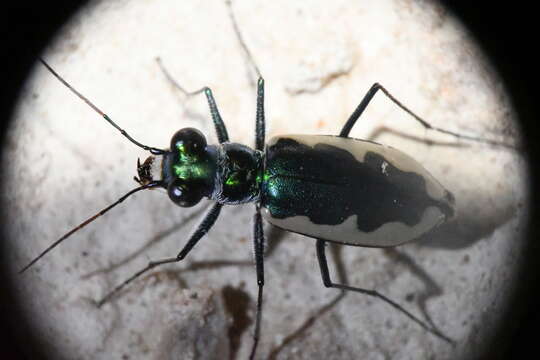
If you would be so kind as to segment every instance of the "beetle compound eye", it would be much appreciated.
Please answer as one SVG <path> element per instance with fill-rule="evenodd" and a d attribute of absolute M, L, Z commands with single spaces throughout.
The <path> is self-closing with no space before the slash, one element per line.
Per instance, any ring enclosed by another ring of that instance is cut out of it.
<path fill-rule="evenodd" d="M 174 134 L 171 140 L 171 151 L 179 151 L 186 154 L 196 154 L 202 152 L 205 148 L 207 144 L 206 140 L 203 134 L 198 130 L 194 128 L 183 128 Z"/>
<path fill-rule="evenodd" d="M 201 184 L 195 183 L 187 183 L 180 179 L 177 179 L 170 183 L 167 190 L 170 199 L 176 204 L 182 207 L 191 207 L 195 205 L 202 199 L 203 195 L 203 189 Z"/>

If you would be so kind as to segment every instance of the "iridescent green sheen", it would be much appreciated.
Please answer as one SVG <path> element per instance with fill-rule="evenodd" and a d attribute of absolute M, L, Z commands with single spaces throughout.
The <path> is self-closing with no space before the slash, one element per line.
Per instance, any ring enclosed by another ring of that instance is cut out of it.
<path fill-rule="evenodd" d="M 230 186 L 237 186 L 242 183 L 239 175 L 238 173 L 234 173 L 230 175 L 229 175 L 225 182 L 225 185 Z"/>
<path fill-rule="evenodd" d="M 213 176 L 214 170 L 211 160 L 205 152 L 200 154 L 187 154 L 184 144 L 178 144 L 176 147 L 178 151 L 176 154 L 176 158 L 172 165 L 173 172 L 175 176 L 188 182 L 196 180 L 202 181 L 206 181 L 209 177 Z"/>
<path fill-rule="evenodd" d="M 221 190 L 221 199 L 229 203 L 243 203 L 252 201 L 258 197 L 262 177 L 261 173 L 262 167 L 262 154 L 251 149 L 243 145 L 232 143 L 222 144 L 225 155 L 224 160 L 220 166 L 220 171 L 223 178 L 223 186 Z"/>
<path fill-rule="evenodd" d="M 208 196 L 212 193 L 214 186 L 214 182 L 216 174 L 216 150 L 214 146 L 208 146 L 202 151 L 195 153 L 195 154 L 188 152 L 188 147 L 181 143 L 177 143 L 168 153 L 164 155 L 162 177 L 165 184 L 170 184 L 177 179 L 181 179 L 183 183 L 189 186 L 193 185 L 202 190 L 204 196 Z"/>
<path fill-rule="evenodd" d="M 272 217 L 278 219 L 300 216 L 306 216 L 312 224 L 323 225 L 336 225 L 341 224 L 352 216 L 356 216 L 358 231 L 364 233 L 372 232 L 389 223 L 399 222 L 411 227 L 421 222 L 427 208 L 436 207 L 447 217 L 454 215 L 449 193 L 445 199 L 433 198 L 427 190 L 426 177 L 417 172 L 405 171 L 394 165 L 391 159 L 383 157 L 382 152 L 367 151 L 360 162 L 345 146 L 340 147 L 322 142 L 312 145 L 307 145 L 290 138 L 281 138 L 275 144 L 267 148 L 265 177 L 269 176 L 268 180 L 263 182 L 261 188 L 261 204 L 270 211 Z M 343 142 L 353 142 L 358 140 L 344 138 Z"/>
<path fill-rule="evenodd" d="M 187 181 L 192 180 L 197 180 L 206 179 L 210 172 L 210 168 L 208 163 L 194 163 L 188 164 L 182 163 L 173 165 L 173 169 L 176 176 L 179 178 Z"/>

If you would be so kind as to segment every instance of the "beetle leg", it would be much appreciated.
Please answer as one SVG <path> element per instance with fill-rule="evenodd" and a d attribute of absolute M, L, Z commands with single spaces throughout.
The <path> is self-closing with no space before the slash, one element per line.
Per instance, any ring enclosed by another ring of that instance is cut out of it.
<path fill-rule="evenodd" d="M 170 74 L 167 70 L 162 63 L 159 57 L 156 60 L 161 70 L 171 85 L 188 97 L 197 95 L 203 93 L 206 95 L 211 114 L 215 127 L 219 143 L 227 142 L 229 139 L 226 127 L 221 117 L 211 90 L 210 88 L 204 87 L 195 91 L 190 92 L 185 90 Z"/>
<path fill-rule="evenodd" d="M 433 126 L 409 109 L 393 96 L 388 90 L 378 83 L 374 83 L 368 91 L 360 103 L 351 115 L 343 127 L 339 135 L 341 137 L 348 137 L 351 130 L 354 125 L 379 89 L 393 102 L 399 107 L 410 115 L 426 129 L 436 131 L 445 134 L 453 136 L 457 138 L 481 142 L 493 145 L 509 147 L 514 149 L 514 146 L 497 141 L 486 139 L 479 137 L 464 135 L 437 127 Z"/>
<path fill-rule="evenodd" d="M 322 239 L 317 239 L 316 247 L 317 249 L 317 255 L 323 282 L 326 287 L 336 288 L 342 290 L 353 291 L 378 298 L 382 300 L 396 309 L 418 324 L 427 331 L 447 342 L 454 345 L 454 341 L 435 329 L 429 326 L 421 320 L 405 309 L 403 307 L 387 297 L 374 290 L 365 289 L 342 284 L 333 283 L 330 276 L 325 250 L 326 241 Z"/>
<path fill-rule="evenodd" d="M 259 338 L 262 313 L 262 309 L 264 278 L 264 240 L 263 225 L 259 207 L 257 206 L 254 218 L 254 251 L 256 267 L 258 290 L 258 294 L 256 315 L 255 326 L 253 336 L 254 341 L 250 355 L 250 359 L 254 358 Z"/>
<path fill-rule="evenodd" d="M 181 261 L 207 232 L 211 229 L 218 217 L 221 209 L 223 205 L 217 202 L 206 215 L 195 231 L 191 236 L 186 244 L 176 257 L 171 258 L 167 258 L 149 262 L 149 264 L 144 268 L 140 270 L 120 284 L 98 301 L 97 306 L 100 307 L 111 299 L 115 295 L 127 285 L 138 277 L 155 267 L 165 264 L 177 262 Z"/>
<path fill-rule="evenodd" d="M 257 99 L 256 122 L 256 150 L 263 151 L 265 143 L 265 124 L 264 101 L 264 79 L 260 76 L 257 85 Z"/>
<path fill-rule="evenodd" d="M 368 91 L 357 107 L 351 115 L 343 127 L 340 133 L 339 137 L 348 137 L 349 134 L 352 128 L 363 112 L 367 107 L 374 96 L 380 89 L 389 99 L 419 122 L 423 126 L 428 129 L 432 129 L 453 135 L 458 137 L 462 137 L 458 134 L 454 133 L 432 127 L 431 125 L 411 111 L 386 90 L 383 86 L 378 83 L 374 83 Z"/>

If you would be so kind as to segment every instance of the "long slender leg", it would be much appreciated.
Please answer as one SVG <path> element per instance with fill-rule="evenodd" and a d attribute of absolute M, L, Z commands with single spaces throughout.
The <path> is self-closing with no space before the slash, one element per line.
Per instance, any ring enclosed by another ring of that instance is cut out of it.
<path fill-rule="evenodd" d="M 265 123 L 264 100 L 264 79 L 261 77 L 259 77 L 257 88 L 257 99 L 256 122 L 256 150 L 264 151 L 265 142 Z"/>
<path fill-rule="evenodd" d="M 398 304 L 387 297 L 374 290 L 365 289 L 342 284 L 337 284 L 332 282 L 330 276 L 325 251 L 325 247 L 326 241 L 321 239 L 317 239 L 316 247 L 318 260 L 321 272 L 322 279 L 325 286 L 349 291 L 353 291 L 378 298 L 382 300 L 396 309 L 418 324 L 427 331 L 447 342 L 453 344 L 454 342 L 446 336 L 435 329 L 430 327 L 422 321 Z"/>
<path fill-rule="evenodd" d="M 156 60 L 162 71 L 167 79 L 171 84 L 173 86 L 180 91 L 187 97 L 194 96 L 203 93 L 206 95 L 211 114 L 215 127 L 219 143 L 221 143 L 229 141 L 229 138 L 226 127 L 222 119 L 210 88 L 204 87 L 195 91 L 189 92 L 184 89 L 170 74 L 167 70 L 162 63 L 161 59 L 158 57 Z"/>
<path fill-rule="evenodd" d="M 399 107 L 410 115 L 425 128 L 431 130 L 446 134 L 451 135 L 457 138 L 482 142 L 494 145 L 505 145 L 499 142 L 472 136 L 463 135 L 437 127 L 433 126 L 410 110 L 399 101 L 387 90 L 382 85 L 375 83 L 368 91 L 360 103 L 351 115 L 343 127 L 339 135 L 341 137 L 348 137 L 351 130 L 354 125 L 368 105 L 376 93 L 380 90 L 393 102 Z"/>
<path fill-rule="evenodd" d="M 117 286 L 100 300 L 96 306 L 100 307 L 111 299 L 115 295 L 127 285 L 135 279 L 153 268 L 164 264 L 178 262 L 184 259 L 185 257 L 197 243 L 211 228 L 213 226 L 219 215 L 223 205 L 217 202 L 206 215 L 195 231 L 191 236 L 186 244 L 176 257 L 170 258 L 166 258 L 150 262 L 146 267 L 140 270 Z"/>
<path fill-rule="evenodd" d="M 254 250 L 256 267 L 258 290 L 257 306 L 256 311 L 255 326 L 253 336 L 253 346 L 250 355 L 250 359 L 254 359 L 259 339 L 262 313 L 263 296 L 264 276 L 264 238 L 262 218 L 260 213 L 260 209 L 257 205 L 254 217 Z"/>

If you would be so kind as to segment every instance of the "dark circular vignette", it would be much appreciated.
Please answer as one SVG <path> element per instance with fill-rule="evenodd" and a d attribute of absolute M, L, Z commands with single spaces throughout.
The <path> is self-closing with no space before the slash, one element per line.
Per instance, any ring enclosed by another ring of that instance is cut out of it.
<path fill-rule="evenodd" d="M 508 308 L 503 320 L 499 325 L 498 333 L 491 341 L 491 345 L 486 350 L 483 359 L 499 359 L 528 358 L 530 353 L 537 353 L 537 331 L 540 320 L 540 245 L 537 240 L 540 233 L 535 225 L 538 217 L 538 159 L 539 151 L 537 126 L 539 111 L 534 101 L 538 93 L 539 57 L 530 50 L 534 47 L 537 21 L 532 5 L 520 6 L 512 5 L 507 2 L 480 1 L 473 4 L 462 1 L 443 0 L 448 8 L 456 14 L 474 36 L 497 70 L 507 88 L 512 103 L 519 119 L 524 141 L 523 148 L 528 158 L 531 205 L 528 230 L 528 241 L 524 249 L 525 259 L 517 277 L 521 280 Z"/>
<path fill-rule="evenodd" d="M 538 86 L 535 80 L 538 74 L 539 58 L 530 50 L 535 48 L 534 29 L 536 22 L 532 4 L 512 6 L 505 2 L 481 1 L 470 2 L 463 0 L 442 0 L 444 4 L 466 25 L 495 66 L 508 89 L 512 102 L 521 122 L 531 175 L 530 183 L 533 187 L 531 193 L 531 216 L 527 249 L 527 259 L 521 271 L 521 281 L 505 321 L 501 324 L 499 333 L 483 358 L 488 359 L 499 359 L 516 358 L 536 350 L 536 329 L 540 319 L 540 287 L 539 274 L 540 244 L 532 239 L 538 239 L 538 231 L 534 226 L 538 211 L 538 197 L 536 191 L 538 144 L 535 140 L 538 133 L 536 124 L 539 113 L 534 101 Z M 55 33 L 86 0 L 63 0 L 53 2 L 11 3 L 4 7 L 0 20 L 0 28 L 4 34 L 1 109 L 0 133 L 2 147 L 7 145 L 4 135 L 16 101 L 31 68 L 39 55 Z M 2 257 L 3 252 L 0 246 L 0 276 L 2 287 L 0 294 L 0 357 L 4 359 L 42 359 L 46 350 L 31 334 L 27 319 L 18 311 L 17 300 L 12 295 L 10 278 L 6 277 L 5 264 L 10 260 Z M 9 209 L 0 209 L 0 233 L 5 222 L 9 220 Z M 2 236 L 4 242 L 9 240 Z"/>
<path fill-rule="evenodd" d="M 81 6 L 88 1 L 76 0 L 61 0 L 52 2 L 9 2 L 3 6 L 0 16 L 0 26 L 3 52 L 2 57 L 2 81 L 0 101 L 1 118 L 0 123 L 0 138 L 1 150 L 10 143 L 5 140 L 5 135 L 8 124 L 22 88 L 36 60 L 55 33 L 71 16 Z M 0 238 L 4 241 L 0 245 L 0 315 L 0 359 L 43 359 L 48 358 L 43 354 L 51 354 L 39 340 L 32 333 L 30 325 L 31 319 L 27 319 L 21 312 L 12 291 L 14 279 L 10 279 L 7 275 L 6 266 L 10 259 L 4 257 L 3 246 L 8 239 L 4 235 L 3 229 L 5 223 L 9 221 L 9 209 L 0 208 Z M 4 195 L 0 191 L 0 198 Z"/>

